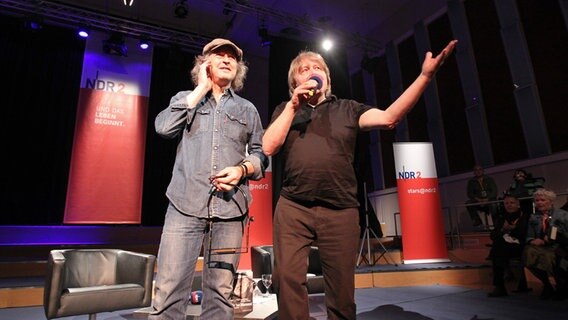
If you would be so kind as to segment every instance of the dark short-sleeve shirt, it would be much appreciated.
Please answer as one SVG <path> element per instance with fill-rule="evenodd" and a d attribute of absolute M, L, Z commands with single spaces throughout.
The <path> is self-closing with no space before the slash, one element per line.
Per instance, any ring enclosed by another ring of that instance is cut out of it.
<path fill-rule="evenodd" d="M 352 100 L 340 99 L 332 96 L 316 107 L 308 105 L 303 105 L 294 118 L 286 140 L 280 151 L 283 162 L 283 176 L 281 196 L 293 201 L 304 202 L 313 202 L 323 205 L 340 208 L 359 207 L 357 196 L 357 182 L 353 164 L 357 135 L 360 130 L 358 123 L 360 116 L 372 107 Z M 285 101 L 275 108 L 272 121 L 278 117 L 283 110 L 286 103 Z"/>

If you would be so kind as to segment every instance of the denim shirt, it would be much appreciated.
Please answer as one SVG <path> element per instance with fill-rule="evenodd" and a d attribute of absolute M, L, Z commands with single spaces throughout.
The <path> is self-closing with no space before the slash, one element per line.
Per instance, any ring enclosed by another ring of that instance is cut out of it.
<path fill-rule="evenodd" d="M 211 91 L 193 108 L 189 109 L 186 98 L 192 91 L 181 91 L 171 98 L 169 106 L 158 114 L 155 120 L 156 133 L 165 138 L 181 138 L 177 148 L 177 152 L 171 180 L 165 195 L 175 207 L 185 214 L 202 218 L 215 217 L 226 219 L 237 217 L 245 213 L 247 208 L 252 202 L 250 191 L 246 180 L 240 182 L 238 187 L 229 192 L 218 192 L 210 193 L 211 187 L 209 177 L 216 174 L 227 166 L 235 166 L 244 160 L 249 161 L 254 168 L 254 174 L 248 179 L 259 180 L 264 176 L 266 158 L 262 152 L 262 141 L 263 129 L 258 111 L 251 102 L 239 96 L 231 89 L 226 89 L 217 105 Z"/>
<path fill-rule="evenodd" d="M 539 211 L 529 217 L 529 223 L 527 231 L 526 243 L 538 238 L 543 239 L 545 235 L 550 236 L 551 230 L 553 226 L 557 227 L 557 236 L 568 237 L 568 212 L 561 209 L 552 208 L 550 215 L 550 220 L 548 226 L 544 227 L 542 219 L 543 215 Z M 557 245 L 553 242 L 550 243 L 554 246 Z"/>

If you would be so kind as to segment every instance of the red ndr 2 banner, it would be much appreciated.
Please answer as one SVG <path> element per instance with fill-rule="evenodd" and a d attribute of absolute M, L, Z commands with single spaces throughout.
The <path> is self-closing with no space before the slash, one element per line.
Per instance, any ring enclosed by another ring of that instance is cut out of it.
<path fill-rule="evenodd" d="M 141 211 L 149 89 L 151 76 L 152 50 L 142 51 L 132 50 L 127 57 L 106 54 L 102 50 L 101 44 L 107 35 L 95 32 L 90 35 L 86 45 L 77 113 L 65 212 L 64 223 L 73 224 L 141 224 Z M 137 46 L 136 39 L 126 39 L 126 45 L 132 48 Z"/>
<path fill-rule="evenodd" d="M 404 250 L 403 260 L 405 264 L 422 263 L 449 262 L 446 245 L 444 227 L 438 183 L 432 144 L 419 142 L 403 142 L 393 144 L 397 182 L 399 208 L 402 233 L 402 243 Z"/>

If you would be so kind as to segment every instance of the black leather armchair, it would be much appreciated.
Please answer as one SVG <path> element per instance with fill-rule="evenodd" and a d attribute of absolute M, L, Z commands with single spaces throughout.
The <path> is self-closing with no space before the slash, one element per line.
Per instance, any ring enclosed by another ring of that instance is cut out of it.
<path fill-rule="evenodd" d="M 260 246 L 253 246 L 251 249 L 251 262 L 253 277 L 256 278 L 260 278 L 262 274 L 272 274 L 274 262 L 273 253 L 273 249 L 272 245 L 262 245 Z M 308 259 L 308 267 L 307 284 L 308 294 L 317 293 L 324 293 L 324 284 L 322 268 L 318 248 L 312 245 Z"/>
<path fill-rule="evenodd" d="M 156 258 L 154 255 L 137 253 L 118 249 L 65 249 L 63 250 L 52 250 L 49 255 L 44 292 L 44 309 L 47 319 L 84 314 L 89 314 L 89 320 L 96 320 L 96 313 L 103 312 L 110 312 L 118 310 L 150 306 L 152 301 L 153 275 Z"/>

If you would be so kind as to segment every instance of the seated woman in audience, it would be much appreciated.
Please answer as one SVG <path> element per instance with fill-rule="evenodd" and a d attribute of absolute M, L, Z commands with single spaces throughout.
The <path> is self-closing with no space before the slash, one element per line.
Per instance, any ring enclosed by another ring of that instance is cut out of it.
<path fill-rule="evenodd" d="M 568 236 L 568 212 L 561 209 L 556 209 L 553 205 L 556 195 L 554 192 L 546 189 L 539 189 L 533 193 L 535 208 L 535 213 L 530 217 L 527 230 L 526 245 L 523 254 L 523 260 L 525 265 L 533 275 L 543 283 L 543 289 L 541 294 L 541 298 L 548 299 L 556 297 L 563 298 L 564 291 L 562 287 L 566 284 L 565 273 L 567 267 L 564 259 L 562 259 L 560 250 L 565 246 L 561 244 Z M 555 290 L 548 278 L 553 276 L 557 285 L 558 295 L 555 296 Z"/>
<path fill-rule="evenodd" d="M 505 211 L 496 221 L 495 226 L 490 235 L 493 242 L 490 253 L 493 271 L 493 280 L 494 290 L 487 295 L 490 297 L 500 297 L 508 295 L 505 286 L 505 272 L 509 267 L 509 261 L 513 258 L 521 258 L 525 242 L 527 230 L 527 219 L 523 218 L 526 214 L 520 209 L 520 203 L 516 196 L 511 194 L 505 194 L 503 201 Z M 531 290 L 528 287 L 524 272 L 524 268 L 521 268 L 520 277 L 516 292 L 526 292 Z"/>

